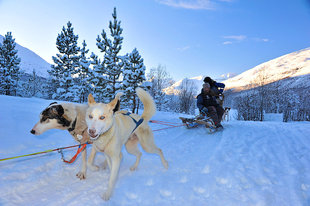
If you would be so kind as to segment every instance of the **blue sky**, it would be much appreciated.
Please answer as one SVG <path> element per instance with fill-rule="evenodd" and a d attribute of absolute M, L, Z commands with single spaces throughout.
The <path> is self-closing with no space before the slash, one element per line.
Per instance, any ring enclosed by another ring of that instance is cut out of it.
<path fill-rule="evenodd" d="M 68 21 L 72 22 L 75 33 L 79 35 L 79 42 L 85 39 L 90 51 L 102 57 L 96 46 L 96 38 L 104 28 L 107 32 L 108 24 L 112 17 L 113 7 L 117 8 L 118 19 L 122 22 L 124 40 L 122 54 L 129 53 L 136 47 L 144 59 L 147 70 L 160 64 L 166 67 L 171 76 L 176 80 L 187 77 L 193 77 L 201 75 L 207 75 L 216 78 L 225 73 L 234 73 L 239 74 L 259 64 L 291 52 L 310 47 L 310 0 L 0 0 L 0 34 L 4 36 L 10 30 L 18 43 L 32 50 L 52 64 L 52 58 L 57 52 L 55 43 L 58 34 Z"/>

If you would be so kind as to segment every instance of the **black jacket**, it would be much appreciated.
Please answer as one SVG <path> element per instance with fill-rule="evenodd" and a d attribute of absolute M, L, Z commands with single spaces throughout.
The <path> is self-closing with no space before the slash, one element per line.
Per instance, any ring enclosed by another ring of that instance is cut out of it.
<path fill-rule="evenodd" d="M 197 96 L 197 106 L 199 110 L 202 110 L 203 107 L 214 106 L 218 106 L 219 104 L 217 102 L 215 97 L 210 94 L 204 94 L 203 91 Z"/>

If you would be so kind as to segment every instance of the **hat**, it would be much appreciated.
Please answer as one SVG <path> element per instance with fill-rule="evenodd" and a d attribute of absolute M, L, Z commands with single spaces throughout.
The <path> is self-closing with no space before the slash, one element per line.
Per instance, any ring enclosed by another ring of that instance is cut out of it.
<path fill-rule="evenodd" d="M 207 83 L 211 83 L 212 81 L 212 79 L 211 78 L 207 76 L 207 77 L 204 78 L 204 82 Z"/>
<path fill-rule="evenodd" d="M 204 83 L 203 86 L 203 88 L 210 88 L 210 84 L 208 83 Z"/>

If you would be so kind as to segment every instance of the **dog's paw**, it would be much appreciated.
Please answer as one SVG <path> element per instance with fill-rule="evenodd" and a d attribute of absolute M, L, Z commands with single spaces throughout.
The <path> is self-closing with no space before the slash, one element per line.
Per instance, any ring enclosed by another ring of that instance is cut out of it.
<path fill-rule="evenodd" d="M 136 165 L 132 165 L 130 168 L 130 171 L 134 171 L 137 170 L 138 166 L 139 165 L 134 164 Z"/>
<path fill-rule="evenodd" d="M 83 172 L 79 172 L 75 175 L 81 180 L 86 179 L 86 174 Z"/>
<path fill-rule="evenodd" d="M 168 169 L 169 166 L 167 161 L 165 161 L 164 160 L 163 165 L 165 168 L 166 169 Z"/>
<path fill-rule="evenodd" d="M 92 164 L 94 165 L 88 165 L 89 168 L 93 171 L 98 171 L 99 170 L 99 166 Z"/>
<path fill-rule="evenodd" d="M 102 199 L 106 201 L 108 201 L 109 200 L 111 196 L 111 192 L 107 191 L 102 195 Z"/>

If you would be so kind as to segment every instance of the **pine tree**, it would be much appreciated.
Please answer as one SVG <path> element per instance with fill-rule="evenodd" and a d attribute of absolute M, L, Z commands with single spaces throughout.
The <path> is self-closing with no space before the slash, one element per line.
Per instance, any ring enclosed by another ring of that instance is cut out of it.
<path fill-rule="evenodd" d="M 15 95 L 15 97 L 17 93 L 18 81 L 20 77 L 20 69 L 19 65 L 21 60 L 20 59 L 17 55 L 18 50 L 15 50 L 16 42 L 15 44 L 15 39 L 13 39 L 12 34 L 13 33 L 9 32 L 5 35 L 5 37 L 2 44 L 0 42 L 0 94 L 11 95 Z"/>
<path fill-rule="evenodd" d="M 92 89 L 90 84 L 89 81 L 92 75 L 92 71 L 90 67 L 91 62 L 90 61 L 86 56 L 89 51 L 90 50 L 86 49 L 87 44 L 86 43 L 84 39 L 82 46 L 83 45 L 81 52 L 80 65 L 80 70 L 81 74 L 80 75 L 82 91 L 81 94 L 81 102 L 86 102 L 87 100 L 88 94 L 91 93 Z"/>
<path fill-rule="evenodd" d="M 75 82 L 73 75 L 77 74 L 79 70 L 79 60 L 80 58 L 78 54 L 80 49 L 77 45 L 78 35 L 75 35 L 73 29 L 72 25 L 69 20 L 67 24 L 67 28 L 63 27 L 62 31 L 58 36 L 56 41 L 57 49 L 59 50 L 59 54 L 56 54 L 56 57 L 53 56 L 53 60 L 55 64 L 49 72 L 52 77 L 52 83 L 55 90 L 56 90 L 53 98 L 65 100 L 70 101 L 74 100 L 73 93 L 75 90 L 74 86 Z"/>
<path fill-rule="evenodd" d="M 131 100 L 133 107 L 132 112 L 134 113 L 137 108 L 137 112 L 138 110 L 138 100 L 139 100 L 135 94 L 135 89 L 139 86 L 146 80 L 145 75 L 145 67 L 143 61 L 137 49 L 135 48 L 132 52 L 131 54 L 127 55 L 127 57 L 124 64 L 123 81 L 123 89 L 125 90 L 126 98 L 126 99 L 129 103 Z"/>
<path fill-rule="evenodd" d="M 85 39 L 82 44 L 82 47 L 80 51 L 80 56 L 79 67 L 77 70 L 78 73 L 76 73 L 75 83 L 73 87 L 70 90 L 74 97 L 73 101 L 80 102 L 78 103 L 86 102 L 87 100 L 87 96 L 91 90 L 91 87 L 88 81 L 89 81 L 89 77 L 91 72 L 90 66 L 90 62 L 86 56 L 89 51 L 90 50 L 86 49 L 87 43 L 86 45 Z"/>
<path fill-rule="evenodd" d="M 105 73 L 105 65 L 102 63 L 101 62 L 97 55 L 96 56 L 93 52 L 90 57 L 91 58 L 90 62 L 93 68 L 93 70 L 91 70 L 89 74 L 88 81 L 92 87 L 91 89 L 94 93 L 94 97 L 100 102 L 104 102 L 105 97 L 106 95 L 105 94 L 106 86 L 108 85 Z"/>
<path fill-rule="evenodd" d="M 101 52 L 105 52 L 103 63 L 102 61 L 102 66 L 101 70 L 104 70 L 106 77 L 107 84 L 104 88 L 104 95 L 109 99 L 113 98 L 116 91 L 120 89 L 121 86 L 119 78 L 120 78 L 122 71 L 123 63 L 122 58 L 119 54 L 122 47 L 121 45 L 123 40 L 121 36 L 123 30 L 120 25 L 121 21 L 117 20 L 116 7 L 112 15 L 113 19 L 113 23 L 112 21 L 109 22 L 109 26 L 111 34 L 113 41 L 108 38 L 104 29 L 101 34 L 102 39 L 98 34 L 97 41 L 97 45 Z"/>

